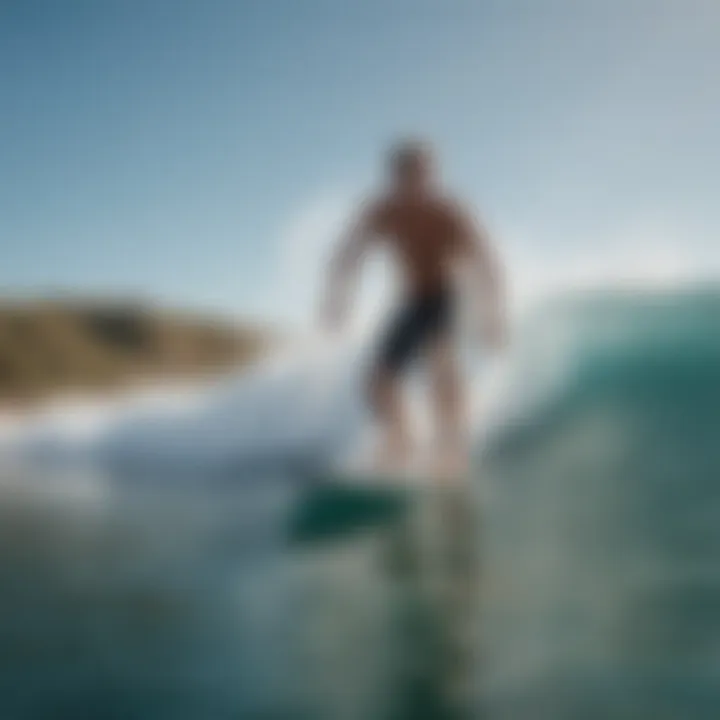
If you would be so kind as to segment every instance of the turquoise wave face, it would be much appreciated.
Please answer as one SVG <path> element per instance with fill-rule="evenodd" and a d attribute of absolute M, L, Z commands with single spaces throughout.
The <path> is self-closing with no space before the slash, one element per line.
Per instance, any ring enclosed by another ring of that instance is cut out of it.
<path fill-rule="evenodd" d="M 558 303 L 534 319 L 515 371 L 515 414 L 492 437 L 481 471 L 488 488 L 485 516 L 490 585 L 485 611 L 487 670 L 482 679 L 491 717 L 534 718 L 715 717 L 720 699 L 720 337 L 720 289 L 707 288 L 655 295 L 611 294 L 582 297 Z"/>
<path fill-rule="evenodd" d="M 527 323 L 511 374 L 504 421 L 494 425 L 477 470 L 478 514 L 466 487 L 397 496 L 370 489 L 317 487 L 311 474 L 289 462 L 260 467 L 188 463 L 186 468 L 130 470 L 128 475 L 101 474 L 95 467 L 54 467 L 46 473 L 0 466 L 0 675 L 7 691 L 0 694 L 0 718 L 103 717 L 192 720 L 250 718 L 415 718 L 481 717 L 517 720 L 715 718 L 720 698 L 716 659 L 720 658 L 720 421 L 720 292 L 710 290 L 651 296 L 613 295 L 573 298 L 546 308 Z M 221 388 L 223 403 L 187 426 L 180 437 L 188 446 L 199 431 L 226 433 L 213 450 L 224 449 L 245 422 L 233 422 L 239 398 Z M 303 392 L 277 395 L 295 400 L 295 412 L 303 411 L 302 398 L 316 391 L 301 372 Z M 342 429 L 356 420 L 343 410 L 336 423 Z M 175 425 L 168 425 L 168 447 L 177 448 Z M 262 408 L 260 390 L 248 406 Z M 276 424 L 265 416 L 259 427 Z"/>

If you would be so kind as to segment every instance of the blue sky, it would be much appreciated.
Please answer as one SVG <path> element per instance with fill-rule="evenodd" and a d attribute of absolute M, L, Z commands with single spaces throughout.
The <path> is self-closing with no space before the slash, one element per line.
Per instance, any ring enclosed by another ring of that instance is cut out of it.
<path fill-rule="evenodd" d="M 385 144 L 402 133 L 424 134 L 437 144 L 447 181 L 485 213 L 522 293 L 573 278 L 690 274 L 718 268 L 720 129 L 720 8 L 714 0 L 12 0 L 0 1 L 0 289 L 4 294 L 68 288 L 84 292 L 139 293 L 171 303 L 222 309 L 233 313 L 293 318 L 309 313 L 320 256 L 353 197 L 376 180 Z"/>

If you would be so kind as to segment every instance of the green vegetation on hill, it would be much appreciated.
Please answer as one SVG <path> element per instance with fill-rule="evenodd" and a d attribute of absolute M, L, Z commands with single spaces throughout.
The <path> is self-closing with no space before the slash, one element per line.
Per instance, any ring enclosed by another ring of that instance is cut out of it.
<path fill-rule="evenodd" d="M 269 345 L 269 334 L 257 327 L 236 325 L 232 322 L 185 312 L 175 312 L 139 304 L 49 300 L 45 301 L 0 302 L 0 401 L 25 401 L 42 399 L 63 390 L 97 390 L 114 388 L 149 378 L 186 377 L 199 374 L 210 374 L 255 361 Z"/>

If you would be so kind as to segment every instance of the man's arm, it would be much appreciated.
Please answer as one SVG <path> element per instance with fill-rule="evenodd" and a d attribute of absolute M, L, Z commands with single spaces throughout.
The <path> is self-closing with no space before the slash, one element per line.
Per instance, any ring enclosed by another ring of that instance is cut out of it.
<path fill-rule="evenodd" d="M 485 225 L 469 212 L 457 209 L 456 216 L 462 261 L 467 261 L 474 286 L 477 282 L 479 307 L 482 320 L 484 339 L 497 349 L 505 344 L 507 335 L 506 294 L 504 272 Z"/>
<path fill-rule="evenodd" d="M 344 233 L 330 259 L 325 293 L 321 310 L 321 322 L 329 329 L 336 329 L 341 326 L 347 313 L 351 294 L 361 261 L 370 242 L 378 231 L 378 210 L 373 207 L 364 207 L 358 216 Z"/>

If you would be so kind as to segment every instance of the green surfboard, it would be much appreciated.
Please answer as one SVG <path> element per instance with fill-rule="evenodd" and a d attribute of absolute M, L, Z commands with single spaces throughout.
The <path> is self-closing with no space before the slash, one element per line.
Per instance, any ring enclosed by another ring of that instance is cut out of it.
<path fill-rule="evenodd" d="M 392 524 L 403 517 L 410 503 L 412 492 L 409 487 L 398 485 L 396 481 L 375 477 L 369 478 L 355 477 L 349 478 L 341 473 L 329 473 L 310 478 L 310 486 L 302 490 L 292 510 L 289 524 L 291 541 L 300 543 L 325 542 L 339 539 Z"/>

